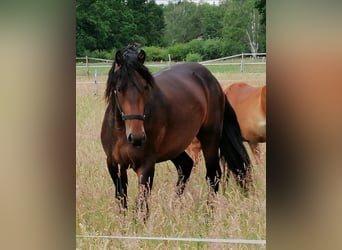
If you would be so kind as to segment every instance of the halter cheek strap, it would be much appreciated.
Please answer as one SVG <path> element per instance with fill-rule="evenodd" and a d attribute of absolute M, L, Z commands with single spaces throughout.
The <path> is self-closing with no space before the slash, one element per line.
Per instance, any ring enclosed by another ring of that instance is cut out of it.
<path fill-rule="evenodd" d="M 144 121 L 146 117 L 145 113 L 144 115 L 136 114 L 125 114 L 122 110 L 121 106 L 118 100 L 117 92 L 116 90 L 114 91 L 115 97 L 114 97 L 116 104 L 116 105 L 121 115 L 122 120 L 131 120 L 135 119 L 138 120 L 142 120 Z"/>

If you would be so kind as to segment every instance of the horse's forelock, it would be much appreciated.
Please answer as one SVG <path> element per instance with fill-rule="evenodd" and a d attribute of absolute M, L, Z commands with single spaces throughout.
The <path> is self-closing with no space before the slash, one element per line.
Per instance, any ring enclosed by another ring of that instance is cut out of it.
<path fill-rule="evenodd" d="M 134 72 L 138 73 L 142 78 L 148 82 L 148 84 L 153 85 L 154 83 L 152 74 L 150 72 L 146 66 L 138 61 L 137 58 L 130 58 L 130 60 L 124 61 L 126 62 L 122 65 L 121 66 L 118 72 L 121 79 L 130 79 L 134 74 Z"/>
<path fill-rule="evenodd" d="M 123 84 L 127 82 L 133 77 L 135 77 L 135 72 L 141 76 L 152 88 L 156 85 L 155 84 L 153 76 L 147 68 L 147 67 L 136 60 L 131 59 L 133 60 L 125 60 L 123 64 L 119 66 L 117 66 L 114 62 L 108 76 L 107 85 L 105 93 L 105 98 L 108 104 L 112 98 L 113 94 L 116 89 L 118 83 Z M 132 82 L 136 82 L 134 81 L 129 81 Z"/>

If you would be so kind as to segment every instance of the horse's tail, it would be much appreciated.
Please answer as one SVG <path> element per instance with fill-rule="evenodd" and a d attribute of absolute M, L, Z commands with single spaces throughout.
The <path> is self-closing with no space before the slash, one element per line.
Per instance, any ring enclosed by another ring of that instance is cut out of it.
<path fill-rule="evenodd" d="M 230 169 L 235 177 L 238 184 L 243 188 L 247 189 L 247 185 L 250 180 L 250 174 L 251 162 L 245 146 L 244 146 L 240 128 L 237 118 L 236 114 L 226 96 L 225 101 L 224 116 L 222 134 L 220 144 L 220 157 L 223 161 L 227 163 L 229 171 Z"/>

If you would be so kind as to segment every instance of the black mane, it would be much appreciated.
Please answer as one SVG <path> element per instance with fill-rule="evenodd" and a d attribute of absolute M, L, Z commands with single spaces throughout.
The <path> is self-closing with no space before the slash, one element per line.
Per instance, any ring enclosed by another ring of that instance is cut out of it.
<path fill-rule="evenodd" d="M 118 82 L 125 83 L 137 73 L 143 78 L 147 81 L 147 83 L 154 87 L 154 79 L 152 75 L 145 65 L 141 61 L 139 58 L 140 54 L 135 46 L 131 45 L 122 49 L 116 53 L 116 57 L 109 72 L 107 82 L 107 86 L 105 92 L 105 99 L 107 103 L 111 102 L 113 94 L 116 89 Z"/>

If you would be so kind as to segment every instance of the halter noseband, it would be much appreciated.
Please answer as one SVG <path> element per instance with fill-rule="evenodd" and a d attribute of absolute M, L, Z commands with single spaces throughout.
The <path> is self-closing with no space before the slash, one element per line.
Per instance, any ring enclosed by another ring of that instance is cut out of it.
<path fill-rule="evenodd" d="M 114 90 L 116 105 L 120 113 L 122 120 L 128 120 L 132 119 L 143 120 L 144 122 L 146 115 L 144 114 L 145 115 L 133 114 L 125 114 L 122 110 L 121 106 L 118 100 L 117 93 L 117 92 L 118 91 Z"/>

